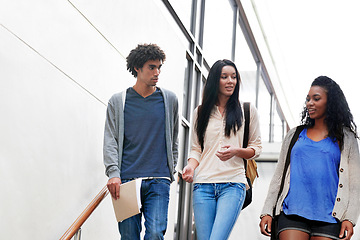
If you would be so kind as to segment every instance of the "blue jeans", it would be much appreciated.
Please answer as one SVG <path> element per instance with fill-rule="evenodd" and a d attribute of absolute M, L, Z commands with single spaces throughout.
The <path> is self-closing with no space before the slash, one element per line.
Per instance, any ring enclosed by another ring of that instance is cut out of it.
<path fill-rule="evenodd" d="M 242 208 L 244 202 L 246 191 L 245 184 L 241 183 L 195 183 L 193 191 L 193 205 L 196 229 L 197 240 L 224 240 L 228 238 Z"/>
<path fill-rule="evenodd" d="M 144 215 L 145 221 L 145 233 L 144 240 L 152 239 L 164 239 L 164 235 L 166 231 L 167 225 L 168 206 L 169 202 L 170 180 L 166 179 L 159 178 L 155 179 L 143 180 L 141 186 L 141 201 L 142 205 L 141 212 L 143 212 L 118 223 L 118 226 L 121 237 L 122 240 L 140 240 L 142 214 Z"/>

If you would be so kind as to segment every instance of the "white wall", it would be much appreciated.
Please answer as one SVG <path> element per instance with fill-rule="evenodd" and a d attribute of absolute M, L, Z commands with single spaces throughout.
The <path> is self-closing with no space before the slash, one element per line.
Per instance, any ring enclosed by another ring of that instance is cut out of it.
<path fill-rule="evenodd" d="M 2 191 L 0 210 L 0 222 L 2 239 L 58 239 L 106 183 L 102 158 L 102 142 L 107 100 L 115 93 L 135 83 L 135 79 L 126 70 L 125 56 L 139 43 L 156 43 L 167 53 L 167 60 L 164 65 L 160 77 L 160 85 L 176 92 L 181 102 L 185 64 L 185 48 L 174 33 L 160 1 L 139 0 L 125 1 L 104 1 L 0 0 L 0 108 L 1 112 L 0 129 L 0 187 Z M 82 238 L 87 240 L 96 239 L 118 239 L 118 233 L 110 199 L 108 196 L 83 227 Z M 169 208 L 169 234 L 172 234 L 175 209 Z M 171 207 L 176 199 L 172 197 Z M 172 196 L 175 195 L 173 183 Z"/>
<path fill-rule="evenodd" d="M 102 145 L 106 106 L 108 100 L 112 94 L 134 84 L 135 80 L 126 69 L 125 56 L 139 43 L 157 43 L 167 53 L 167 60 L 162 69 L 159 85 L 174 91 L 178 96 L 181 109 L 184 74 L 186 63 L 184 42 L 162 2 L 158 0 L 89 0 L 66 1 L 44 0 L 0 0 L 0 185 L 1 193 L 0 216 L 1 239 L 58 239 L 106 183 L 102 158 Z M 241 213 L 230 239 L 268 239 L 261 236 L 258 229 L 259 216 L 272 174 L 275 165 L 267 163 L 259 165 L 259 177 L 254 187 L 254 202 Z M 107 239 L 118 239 L 119 235 L 109 195 L 83 226 L 82 239 L 90 240 Z M 169 221 L 166 239 L 173 239 L 173 230 L 176 213 L 176 184 L 172 183 L 169 211 Z"/>

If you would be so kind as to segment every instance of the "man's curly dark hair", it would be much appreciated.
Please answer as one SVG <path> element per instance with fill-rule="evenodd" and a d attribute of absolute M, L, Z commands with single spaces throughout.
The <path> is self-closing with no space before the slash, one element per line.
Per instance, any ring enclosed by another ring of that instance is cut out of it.
<path fill-rule="evenodd" d="M 311 86 L 317 86 L 322 87 L 325 91 L 327 95 L 326 114 L 325 122 L 328 128 L 328 136 L 331 138 L 335 138 L 340 144 L 340 149 L 344 148 L 343 147 L 343 142 L 344 134 L 343 130 L 345 126 L 351 130 L 358 139 L 357 132 L 357 127 L 353 120 L 353 116 L 351 112 L 344 94 L 339 85 L 335 81 L 330 78 L 326 76 L 319 76 L 312 82 Z M 307 109 L 305 105 L 302 115 L 301 123 L 308 126 L 312 126 L 315 124 L 315 120 L 310 118 L 310 117 Z"/>
<path fill-rule="evenodd" d="M 135 49 L 131 50 L 129 54 L 126 59 L 127 61 L 127 70 L 135 77 L 137 77 L 137 73 L 134 68 L 142 68 L 145 63 L 150 60 L 161 60 L 163 63 L 166 59 L 166 56 L 164 52 L 160 48 L 160 47 L 155 44 L 139 44 Z"/>

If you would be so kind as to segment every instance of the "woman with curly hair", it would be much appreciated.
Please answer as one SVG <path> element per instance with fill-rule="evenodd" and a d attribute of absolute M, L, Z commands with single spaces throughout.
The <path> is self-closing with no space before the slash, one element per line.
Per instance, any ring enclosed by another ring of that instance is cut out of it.
<path fill-rule="evenodd" d="M 357 128 L 343 92 L 336 82 L 325 76 L 320 76 L 313 81 L 306 99 L 306 105 L 302 113 L 302 125 L 289 131 L 283 142 L 277 166 L 269 188 L 261 216 L 260 229 L 264 235 L 270 236 L 272 222 L 275 216 L 277 220 L 277 231 L 271 234 L 281 240 L 309 240 L 350 239 L 353 234 L 353 227 L 357 221 L 360 210 L 359 206 L 360 202 L 360 160 L 357 139 Z M 294 143 L 291 148 L 291 139 Z"/>
<path fill-rule="evenodd" d="M 224 240 L 228 238 L 244 203 L 247 181 L 245 176 L 244 159 L 252 159 L 259 156 L 261 149 L 261 142 L 258 117 L 256 108 L 250 104 L 249 133 L 248 147 L 243 148 L 244 126 L 244 118 L 243 105 L 239 100 L 240 76 L 234 63 L 229 60 L 218 60 L 211 68 L 205 86 L 201 105 L 195 109 L 192 132 L 191 147 L 187 165 L 183 169 L 183 179 L 188 182 L 194 182 L 193 191 L 193 205 L 197 239 L 202 240 Z"/>

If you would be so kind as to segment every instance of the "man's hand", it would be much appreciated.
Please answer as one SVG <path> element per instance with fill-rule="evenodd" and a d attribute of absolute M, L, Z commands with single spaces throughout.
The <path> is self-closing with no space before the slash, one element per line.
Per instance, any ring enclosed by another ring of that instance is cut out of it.
<path fill-rule="evenodd" d="M 115 200 L 119 199 L 120 191 L 121 179 L 116 177 L 108 180 L 107 187 L 111 195 Z"/>

